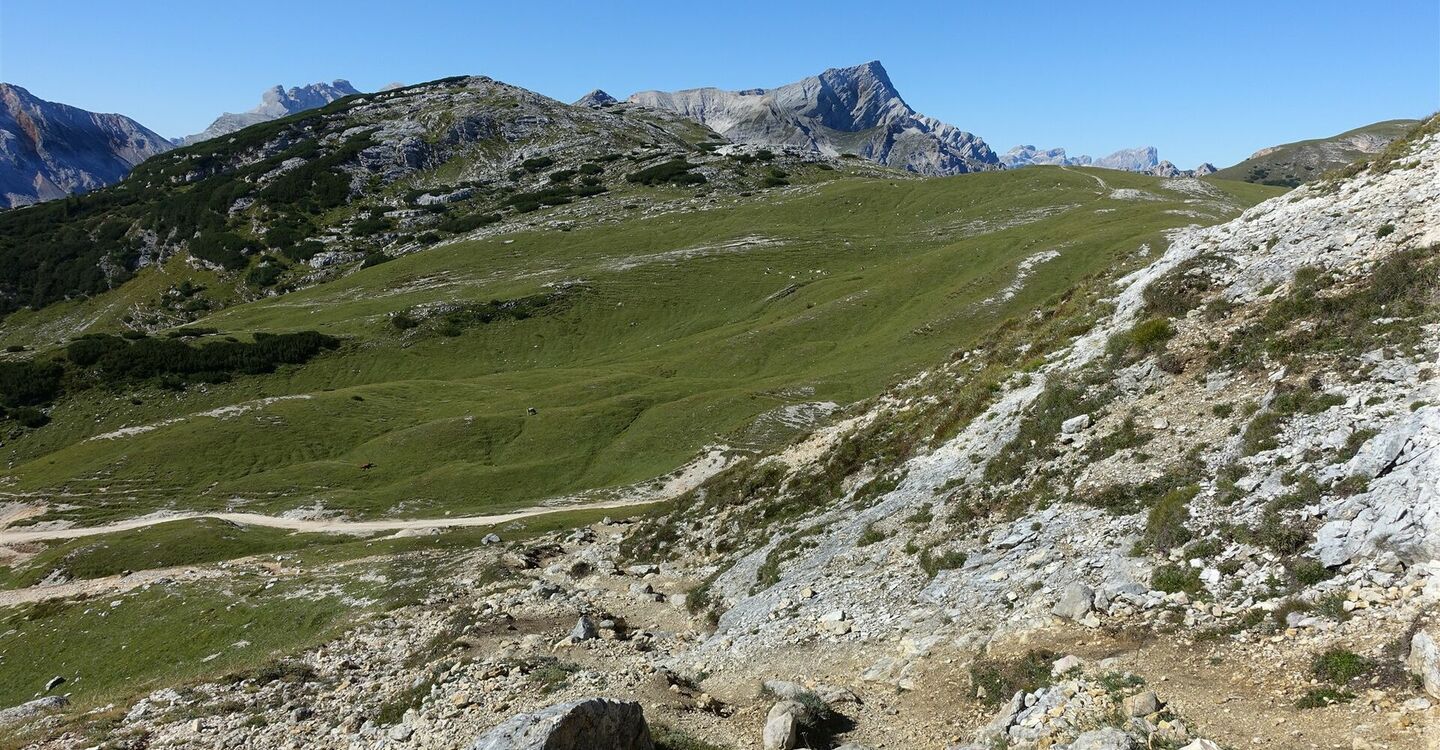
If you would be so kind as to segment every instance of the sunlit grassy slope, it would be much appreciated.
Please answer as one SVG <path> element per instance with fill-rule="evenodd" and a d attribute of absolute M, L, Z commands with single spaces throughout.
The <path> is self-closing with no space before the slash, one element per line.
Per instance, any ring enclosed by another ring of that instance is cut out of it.
<path fill-rule="evenodd" d="M 237 506 L 266 513 L 317 504 L 366 516 L 484 512 L 526 505 L 547 497 L 639 482 L 670 472 L 709 444 L 752 447 L 790 435 L 765 413 L 801 401 L 851 402 L 981 339 L 995 326 L 1116 265 L 1142 263 L 1141 245 L 1160 251 L 1166 228 L 1223 220 L 1278 189 L 1215 181 L 1208 197 L 1155 178 L 1108 171 L 1033 169 L 925 180 L 846 177 L 741 201 L 723 208 L 646 216 L 641 207 L 609 225 L 569 232 L 526 233 L 436 247 L 306 290 L 229 308 L 197 323 L 235 334 L 313 329 L 347 338 L 345 347 L 302 366 L 177 393 L 156 389 L 80 392 L 56 407 L 53 423 L 4 446 L 4 490 L 54 501 L 53 514 L 85 521 L 109 520 L 159 508 L 206 509 Z M 502 301 L 546 292 L 573 283 L 564 301 L 533 317 L 472 326 L 454 338 L 425 327 L 403 332 L 390 325 L 390 315 L 436 303 Z M 1020 262 L 1047 250 L 1059 253 L 1016 283 Z M 290 397 L 213 417 L 203 411 L 269 397 Z M 1143 199 L 1113 197 L 1114 187 L 1144 191 Z M 98 439 L 124 426 L 150 428 Z M 88 305 L 117 307 L 103 295 Z"/>

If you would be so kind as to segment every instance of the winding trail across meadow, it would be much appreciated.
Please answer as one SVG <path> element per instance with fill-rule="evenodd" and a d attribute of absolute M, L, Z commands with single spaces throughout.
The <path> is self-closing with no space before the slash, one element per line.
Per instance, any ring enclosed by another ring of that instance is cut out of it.
<path fill-rule="evenodd" d="M 149 516 L 101 526 L 29 530 L 0 530 L 0 545 L 30 542 L 75 539 L 143 528 L 173 521 L 210 518 L 241 524 L 293 530 L 297 532 L 365 535 L 378 532 L 488 526 L 564 511 L 618 508 L 656 503 L 655 497 L 633 497 L 628 499 L 572 505 L 537 506 L 501 514 L 444 518 L 365 521 L 348 521 L 333 519 L 298 519 L 247 513 L 195 513 Z M 167 579 L 182 581 L 226 577 L 230 572 L 214 564 L 200 564 L 138 571 L 131 573 L 9 590 L 0 590 L 0 608 L 66 597 L 114 594 Z"/>
<path fill-rule="evenodd" d="M 473 516 L 408 519 L 351 521 L 339 519 L 305 519 L 236 512 L 180 513 L 147 516 L 99 526 L 44 529 L 0 530 L 0 545 L 31 542 L 75 539 L 137 529 L 177 521 L 209 518 L 239 524 L 291 530 L 297 532 L 365 535 L 380 532 L 440 528 L 491 526 L 537 516 L 572 510 L 599 510 L 651 504 L 661 500 L 654 496 L 570 505 L 553 505 L 535 506 L 501 514 Z"/>

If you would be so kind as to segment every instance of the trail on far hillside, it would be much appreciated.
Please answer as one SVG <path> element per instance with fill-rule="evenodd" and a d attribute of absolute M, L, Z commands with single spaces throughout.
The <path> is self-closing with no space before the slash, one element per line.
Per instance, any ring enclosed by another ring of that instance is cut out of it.
<path fill-rule="evenodd" d="M 0 545 L 29 542 L 73 539 L 133 530 L 176 521 L 200 519 L 215 519 L 237 524 L 275 528 L 308 533 L 330 533 L 363 535 L 391 531 L 487 526 L 501 524 L 540 515 L 571 510 L 589 510 L 617 508 L 658 502 L 655 497 L 637 497 L 619 500 L 570 505 L 534 506 L 502 514 L 456 517 L 355 521 L 339 519 L 309 519 L 234 512 L 156 514 L 99 526 L 49 529 L 0 530 Z"/>

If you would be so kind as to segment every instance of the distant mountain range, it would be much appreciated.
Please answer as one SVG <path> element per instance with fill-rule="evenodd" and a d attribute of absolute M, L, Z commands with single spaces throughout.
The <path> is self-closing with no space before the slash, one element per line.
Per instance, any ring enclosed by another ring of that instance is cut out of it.
<path fill-rule="evenodd" d="M 39 99 L 23 88 L 12 84 L 0 83 L 0 207 L 15 207 L 58 198 L 108 185 L 121 179 L 139 162 L 173 147 L 171 142 L 124 115 L 96 113 Z"/>
<path fill-rule="evenodd" d="M 671 113 L 704 124 L 734 143 L 817 152 L 829 156 L 850 155 L 925 175 L 943 175 L 1040 165 L 1091 166 L 1165 176 L 1203 176 L 1217 172 L 1208 162 L 1188 171 L 1160 158 L 1154 145 L 1124 149 L 1103 157 L 1069 156 L 1064 148 L 1041 149 L 1021 144 L 998 156 L 980 137 L 913 110 L 903 99 L 880 62 L 872 61 L 852 67 L 836 68 L 777 88 L 728 91 L 716 88 L 637 92 L 623 102 L 598 88 L 573 103 L 581 108 L 643 107 Z M 236 132 L 250 126 L 320 107 L 361 92 L 344 79 L 287 88 L 277 85 L 263 93 L 260 105 L 241 113 L 224 113 L 202 132 L 169 141 L 126 116 L 95 113 L 37 98 L 19 86 L 0 83 L 0 208 L 20 206 L 83 192 L 116 182 L 143 160 L 177 146 L 187 146 Z M 1327 138 L 1262 149 L 1247 160 L 1217 173 L 1225 178 L 1292 186 L 1381 149 L 1416 123 L 1412 120 L 1395 120 L 1375 124 Z"/>
<path fill-rule="evenodd" d="M 269 121 L 326 105 L 343 97 L 361 93 L 346 80 L 338 79 L 330 83 L 315 83 L 304 86 L 287 89 L 277 85 L 263 93 L 261 104 L 250 110 L 240 113 L 224 113 L 202 132 L 178 140 L 178 145 L 187 145 L 228 134 L 258 123 Z"/>
<path fill-rule="evenodd" d="M 1001 163 L 1008 168 L 1044 165 L 1067 166 L 1089 166 L 1151 174 L 1168 177 L 1185 176 L 1203 176 L 1215 173 L 1216 167 L 1204 162 L 1193 170 L 1181 170 L 1169 161 L 1159 160 L 1157 147 L 1145 146 L 1121 150 L 1095 160 L 1087 155 L 1068 157 L 1065 148 L 1039 149 L 1032 145 L 1021 145 L 1011 149 L 999 157 Z"/>
<path fill-rule="evenodd" d="M 672 92 L 646 91 L 630 95 L 629 102 L 679 114 L 705 124 L 733 142 L 812 149 L 831 156 L 851 154 L 882 164 L 928 175 L 946 175 L 1002 168 L 998 158 L 980 137 L 914 111 L 899 94 L 880 62 L 872 61 L 854 67 L 833 69 L 777 88 L 728 91 L 715 88 L 700 88 Z M 594 102 L 610 95 L 597 91 L 587 96 Z"/>

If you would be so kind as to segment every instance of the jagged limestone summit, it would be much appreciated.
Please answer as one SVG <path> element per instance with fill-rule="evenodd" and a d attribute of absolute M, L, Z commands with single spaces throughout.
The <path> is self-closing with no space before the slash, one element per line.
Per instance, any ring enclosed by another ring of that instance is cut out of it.
<path fill-rule="evenodd" d="M 852 67 L 832 69 L 800 81 L 775 88 L 732 91 L 704 88 L 672 92 L 648 91 L 631 94 L 629 102 L 677 113 L 703 123 L 734 142 L 772 146 L 788 146 L 813 150 L 831 156 L 851 154 L 886 165 L 928 175 L 958 174 L 999 168 L 996 156 L 979 137 L 914 111 L 905 103 L 878 60 Z"/>
<path fill-rule="evenodd" d="M 361 93 L 346 80 L 338 79 L 330 83 L 321 82 L 288 89 L 277 85 L 263 92 L 260 105 L 241 113 L 224 113 L 202 132 L 178 139 L 177 145 L 189 145 L 235 132 L 249 126 L 324 106 L 339 99 Z"/>

